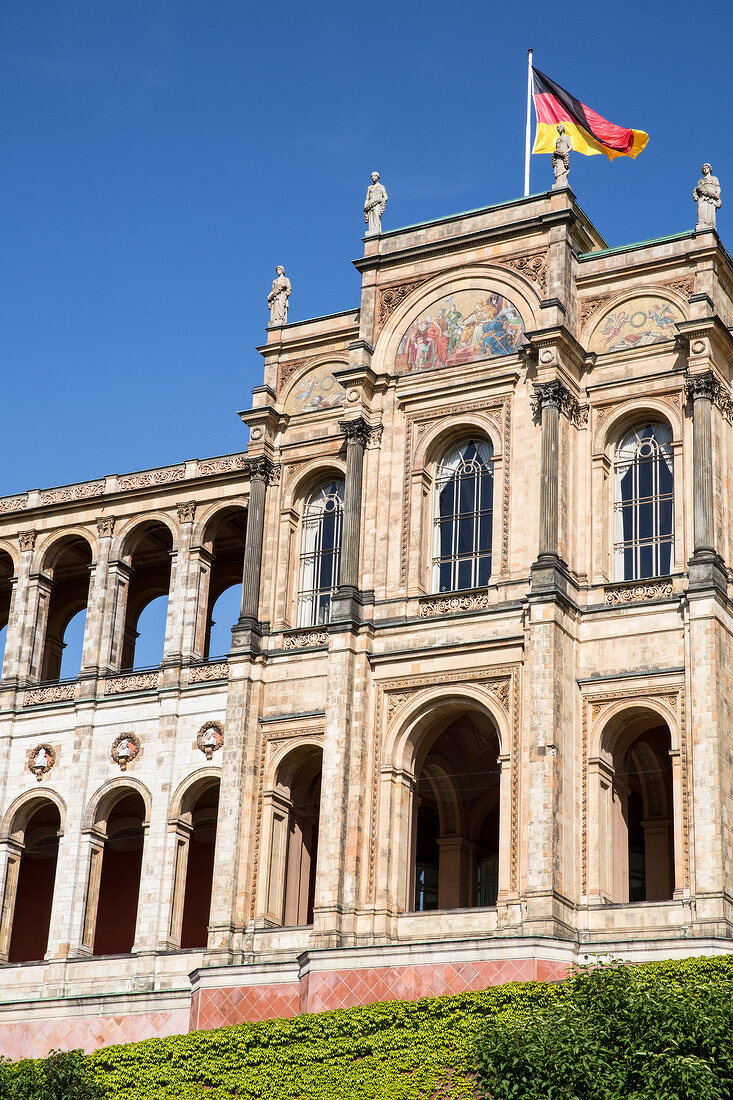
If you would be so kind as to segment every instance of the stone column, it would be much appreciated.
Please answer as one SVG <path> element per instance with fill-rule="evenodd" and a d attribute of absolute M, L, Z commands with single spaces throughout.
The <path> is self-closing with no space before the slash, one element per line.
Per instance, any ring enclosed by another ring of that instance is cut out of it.
<path fill-rule="evenodd" d="M 196 501 L 184 501 L 177 504 L 179 528 L 178 550 L 173 552 L 169 588 L 163 663 L 174 665 L 181 661 L 183 655 L 185 611 L 189 593 L 190 550 L 193 523 L 196 507 Z"/>
<path fill-rule="evenodd" d="M 549 382 L 534 385 L 534 396 L 541 415 L 541 449 L 540 514 L 540 526 L 538 560 L 558 558 L 558 480 L 559 474 L 558 451 L 560 411 L 567 392 L 561 382 L 554 380 Z"/>
<path fill-rule="evenodd" d="M 359 556 L 361 533 L 362 487 L 364 456 L 371 429 L 362 417 L 351 420 L 340 421 L 339 426 L 347 441 L 347 454 L 344 499 L 344 514 L 339 587 L 332 605 L 332 619 L 354 619 L 361 601 L 359 581 Z"/>
<path fill-rule="evenodd" d="M 3 673 L 3 684 L 17 684 L 28 678 L 28 656 L 26 642 L 28 623 L 32 599 L 30 579 L 36 536 L 36 531 L 26 531 L 18 535 L 21 553 L 8 625 Z"/>
<path fill-rule="evenodd" d="M 250 648 L 253 640 L 260 635 L 259 612 L 259 603 L 265 512 L 265 505 L 267 486 L 274 478 L 278 467 L 264 455 L 249 461 L 247 465 L 250 476 L 250 492 L 247 515 L 244 557 L 241 611 L 239 620 L 233 631 L 233 649 Z"/>
<path fill-rule="evenodd" d="M 693 405 L 693 556 L 689 564 L 691 587 L 708 587 L 713 584 L 725 593 L 727 586 L 725 567 L 715 550 L 713 499 L 712 412 L 713 401 L 719 389 L 719 385 L 711 369 L 690 377 L 686 384 L 686 392 Z"/>
<path fill-rule="evenodd" d="M 91 572 L 81 669 L 82 673 L 97 673 L 102 663 L 102 651 L 104 616 L 109 582 L 109 560 L 115 517 L 97 517 L 96 523 L 99 537 L 99 548 L 96 562 Z"/>

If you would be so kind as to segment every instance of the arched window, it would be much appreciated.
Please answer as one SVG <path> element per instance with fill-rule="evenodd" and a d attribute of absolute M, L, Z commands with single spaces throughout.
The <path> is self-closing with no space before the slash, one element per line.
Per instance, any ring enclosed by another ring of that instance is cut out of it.
<path fill-rule="evenodd" d="M 436 476 L 433 552 L 433 591 L 446 592 L 480 587 L 487 584 L 491 573 L 493 508 L 493 453 L 489 441 L 471 439 L 449 452 L 438 466 Z"/>
<path fill-rule="evenodd" d="M 302 523 L 298 594 L 298 625 L 306 627 L 326 623 L 330 620 L 331 600 L 339 583 L 343 513 L 344 483 L 339 479 L 320 485 L 309 497 L 304 509 Z"/>
<path fill-rule="evenodd" d="M 614 544 L 615 576 L 617 580 L 634 580 L 670 574 L 673 558 L 674 487 L 671 431 L 666 425 L 657 423 L 637 427 L 628 433 L 617 446 L 614 463 Z"/>

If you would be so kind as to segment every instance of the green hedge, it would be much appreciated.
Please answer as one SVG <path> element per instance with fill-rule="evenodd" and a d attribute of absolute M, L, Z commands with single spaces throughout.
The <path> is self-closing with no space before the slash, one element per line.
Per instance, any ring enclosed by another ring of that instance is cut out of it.
<path fill-rule="evenodd" d="M 277 1100 L 425 1100 L 434 1093 L 452 1100 L 471 1097 L 476 1090 L 470 1073 L 475 1061 L 476 1042 L 488 1019 L 511 1027 L 534 1010 L 568 994 L 570 982 L 553 985 L 534 982 L 491 987 L 486 991 L 407 1002 L 386 1002 L 370 1006 L 237 1026 L 102 1049 L 89 1056 L 88 1065 L 104 1096 L 118 1100 Z M 652 981 L 677 985 L 703 980 L 733 980 L 733 955 L 645 965 L 637 969 Z"/>

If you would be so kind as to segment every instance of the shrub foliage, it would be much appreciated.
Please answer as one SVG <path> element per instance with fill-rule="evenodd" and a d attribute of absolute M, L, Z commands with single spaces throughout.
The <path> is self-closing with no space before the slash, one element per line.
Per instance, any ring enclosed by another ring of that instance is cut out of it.
<path fill-rule="evenodd" d="M 479 992 L 407 1002 L 395 1002 L 220 1029 L 105 1048 L 82 1060 L 79 1053 L 0 1067 L 0 1096 L 9 1100 L 191 1100 L 381 1100 L 467 1100 L 483 1092 L 499 1100 L 614 1100 L 622 1095 L 629 1100 L 719 1100 L 733 1096 L 731 1034 L 733 995 L 733 956 L 630 967 L 591 968 L 560 984 L 516 983 Z M 71 1059 L 66 1093 L 50 1083 L 64 1059 Z"/>

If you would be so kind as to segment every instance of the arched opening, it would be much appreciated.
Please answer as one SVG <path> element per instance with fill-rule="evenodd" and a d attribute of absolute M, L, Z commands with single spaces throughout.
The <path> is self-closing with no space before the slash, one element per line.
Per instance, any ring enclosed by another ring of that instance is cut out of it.
<path fill-rule="evenodd" d="M 669 575 L 674 559 L 674 479 L 672 434 L 668 426 L 662 423 L 645 423 L 635 427 L 619 441 L 614 456 L 614 572 L 617 580 L 634 580 Z"/>
<path fill-rule="evenodd" d="M 174 892 L 174 907 L 171 925 L 171 939 L 183 949 L 206 948 L 211 900 L 220 784 L 218 779 L 209 779 L 189 793 L 182 806 L 182 814 L 177 823 L 178 851 L 175 874 L 185 876 L 183 882 L 177 880 Z M 179 900 L 180 914 L 176 909 Z"/>
<path fill-rule="evenodd" d="M 493 494 L 493 450 L 490 441 L 474 438 L 452 447 L 437 465 L 435 477 L 435 500 L 433 526 L 433 592 L 447 592 L 482 587 L 488 583 L 492 567 Z"/>
<path fill-rule="evenodd" d="M 153 523 L 138 531 L 136 540 L 129 556 L 130 576 L 126 608 L 121 660 L 121 669 L 128 670 L 159 665 L 163 660 L 171 570 L 172 537 L 168 528 L 162 523 Z"/>
<path fill-rule="evenodd" d="M 2 679 L 8 627 L 12 595 L 12 583 L 14 572 L 13 560 L 8 553 L 0 550 L 0 679 Z"/>
<path fill-rule="evenodd" d="M 294 750 L 281 763 L 278 769 L 275 790 L 268 792 L 271 823 L 271 837 L 266 916 L 272 923 L 295 926 L 312 924 L 315 892 L 321 789 L 322 749 L 311 745 Z"/>
<path fill-rule="evenodd" d="M 81 669 L 86 611 L 88 599 L 92 553 L 89 543 L 83 538 L 72 535 L 59 546 L 55 547 L 51 565 L 48 569 L 50 592 L 40 675 L 41 681 L 55 681 L 61 678 L 75 678 Z"/>
<path fill-rule="evenodd" d="M 297 624 L 302 627 L 321 625 L 329 622 L 331 613 L 331 602 L 339 583 L 343 518 L 344 482 L 338 478 L 321 484 L 307 498 L 303 510 L 301 528 L 297 608 Z"/>
<path fill-rule="evenodd" d="M 43 960 L 47 950 L 56 873 L 61 822 L 57 805 L 45 799 L 34 809 L 21 833 L 13 835 L 21 850 L 17 867 L 12 867 L 12 855 L 8 868 L 8 884 L 5 895 L 12 904 L 12 924 L 7 961 L 14 963 Z M 14 893 L 14 898 L 8 898 L 9 893 Z"/>
<path fill-rule="evenodd" d="M 96 828 L 103 829 L 103 845 L 94 926 L 93 955 L 130 953 L 133 948 L 138 905 L 144 838 L 145 807 L 142 797 L 137 791 L 129 790 L 115 801 L 106 819 Z"/>
<path fill-rule="evenodd" d="M 203 542 L 210 555 L 210 566 L 203 650 L 204 659 L 227 654 L 231 648 L 232 637 L 231 632 L 240 615 L 241 607 L 244 548 L 246 529 L 246 510 L 242 508 L 230 508 L 219 513 L 209 522 Z"/>
<path fill-rule="evenodd" d="M 601 774 L 601 838 L 601 877 L 605 895 L 617 903 L 671 900 L 674 892 L 674 849 L 673 784 L 670 731 L 659 716 L 637 711 L 623 716 L 615 722 L 605 738 L 604 753 L 605 767 Z"/>
<path fill-rule="evenodd" d="M 409 907 L 415 911 L 476 907 L 491 907 L 497 904 L 499 885 L 499 822 L 500 788 L 499 741 L 497 731 L 489 718 L 478 711 L 469 711 L 439 723 L 426 732 L 419 752 L 413 807 L 413 867 Z"/>

